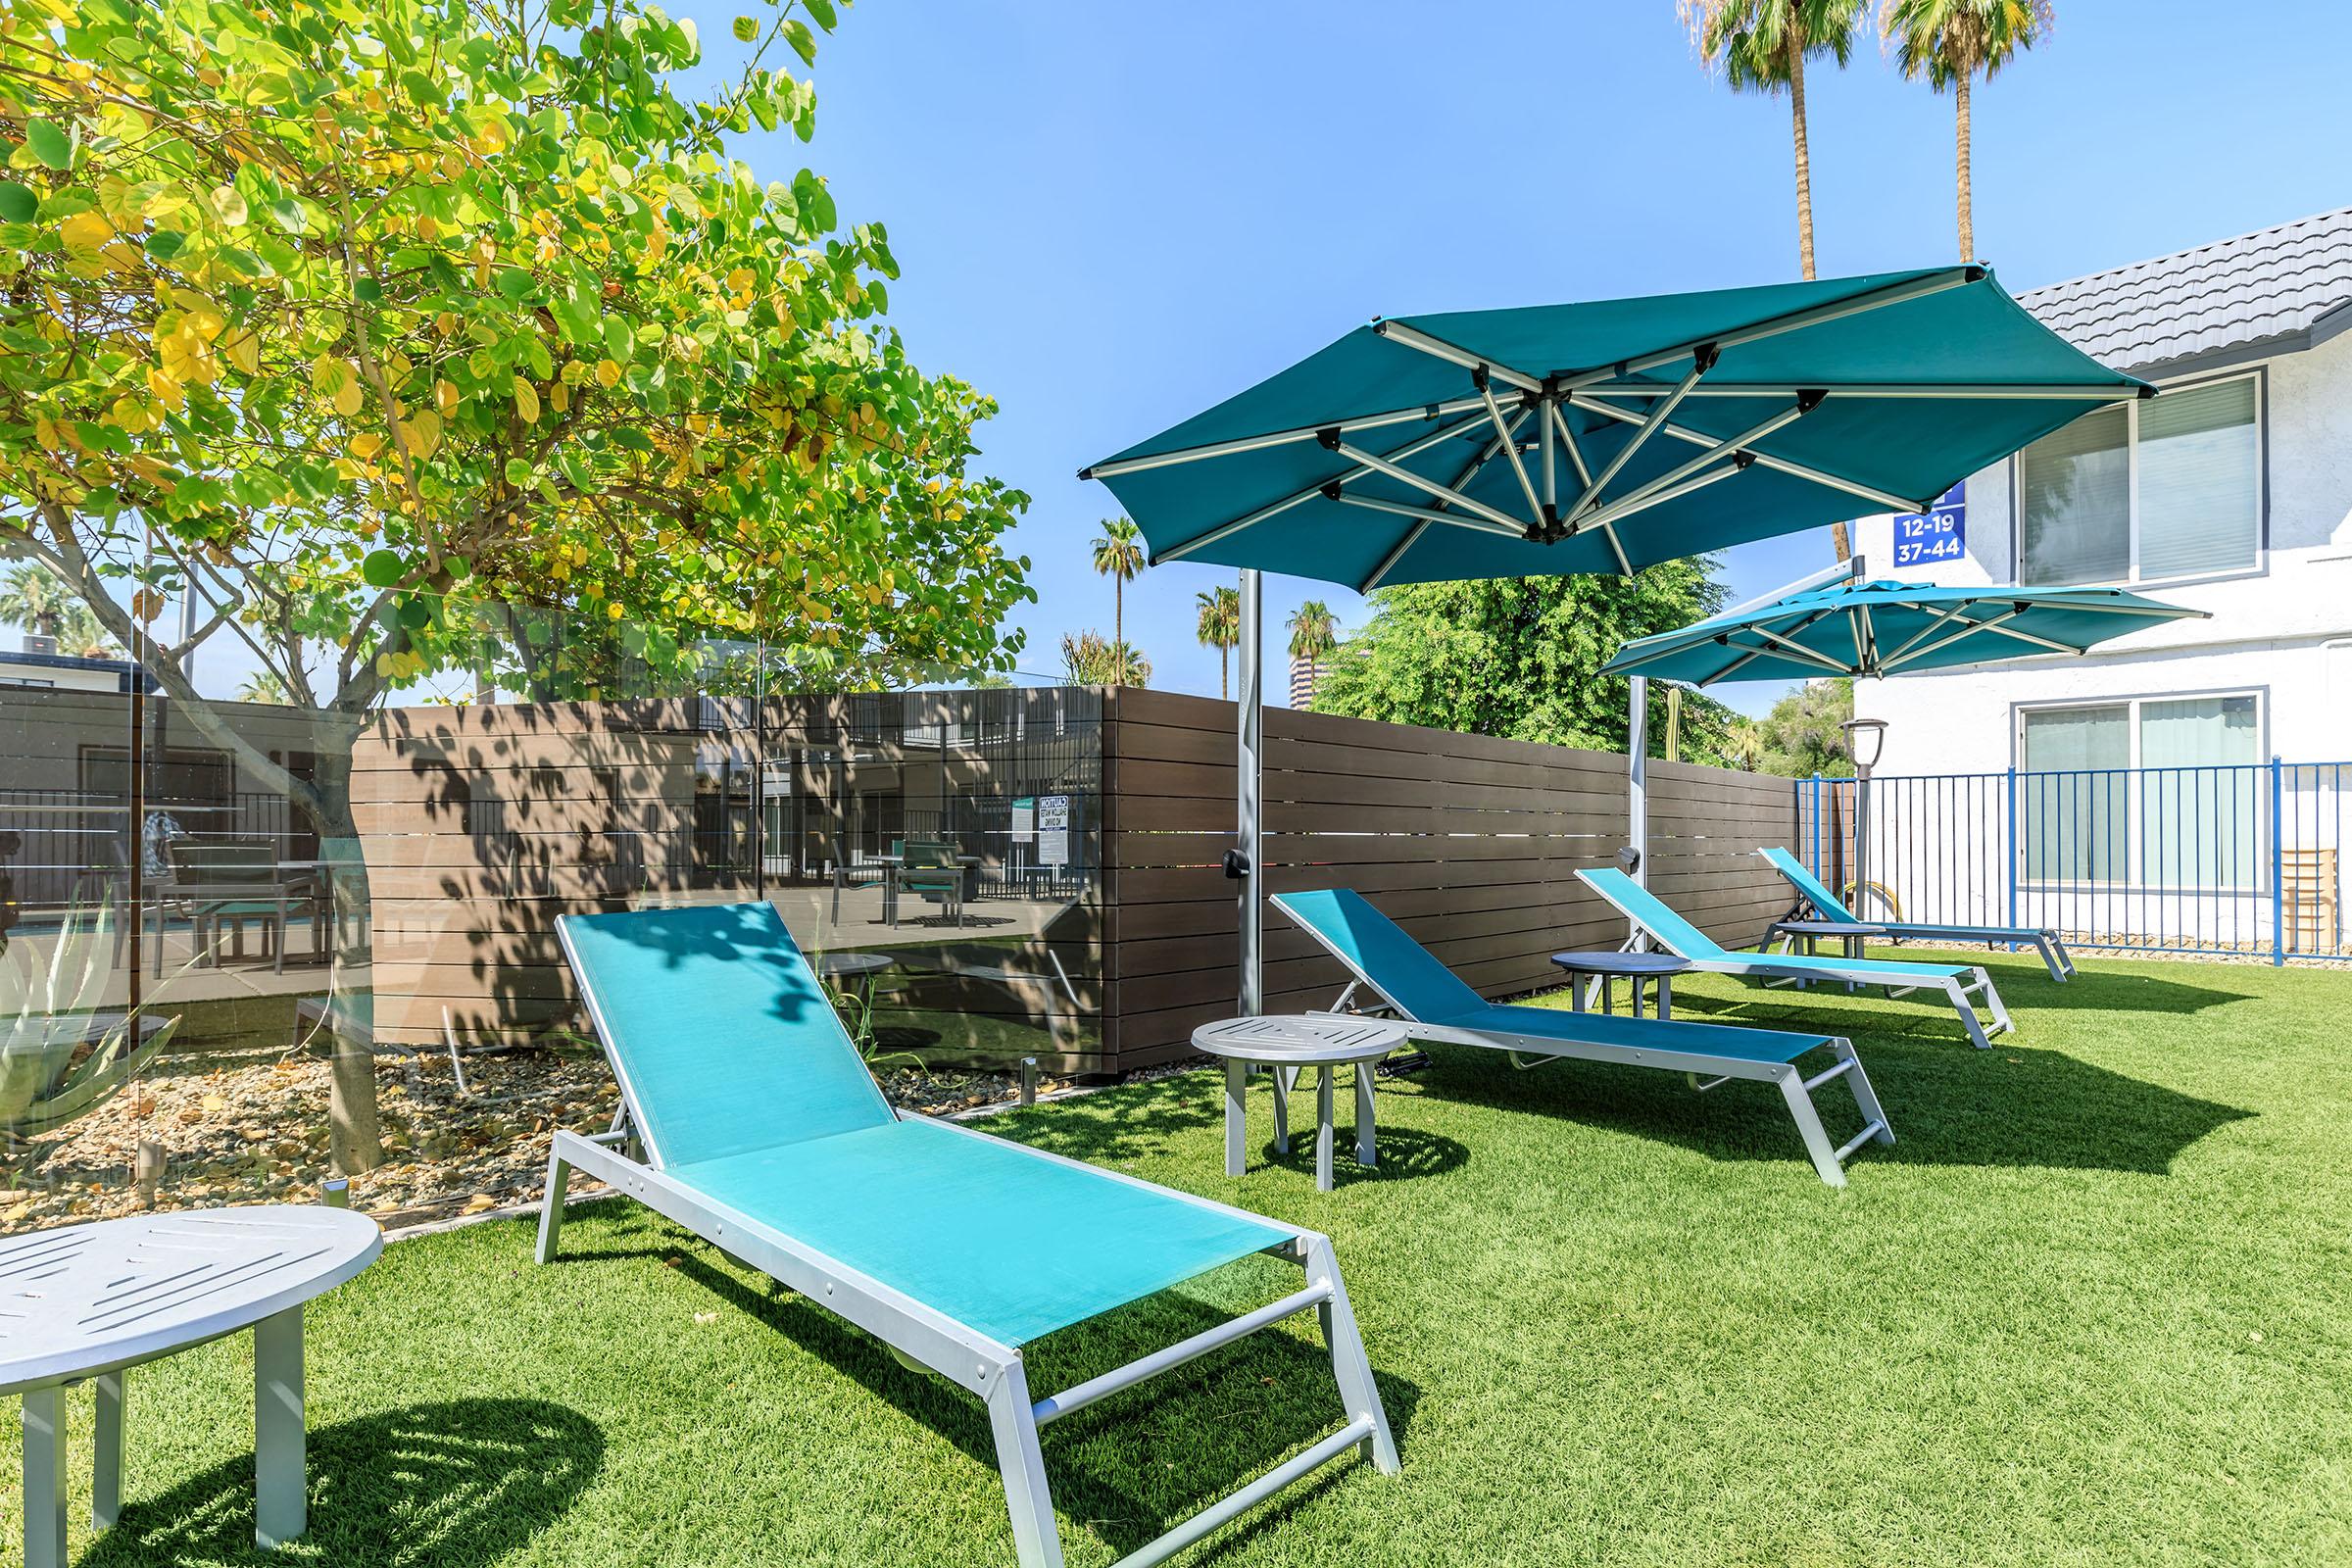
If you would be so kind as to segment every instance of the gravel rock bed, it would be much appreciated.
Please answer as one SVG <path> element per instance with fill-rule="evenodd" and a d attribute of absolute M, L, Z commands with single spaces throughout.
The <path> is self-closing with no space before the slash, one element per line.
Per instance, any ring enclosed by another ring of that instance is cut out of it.
<path fill-rule="evenodd" d="M 318 1200 L 328 1171 L 328 1069 L 324 1059 L 307 1056 L 167 1061 L 66 1129 L 0 1154 L 0 1232 L 13 1232 L 146 1211 Z M 389 1229 L 535 1201 L 540 1196 L 553 1130 L 602 1131 L 612 1123 L 618 1090 L 601 1058 L 531 1051 L 466 1058 L 463 1095 L 446 1055 L 378 1056 L 376 1070 L 384 1163 L 350 1180 L 350 1206 L 371 1212 Z M 926 1072 L 903 1068 L 883 1074 L 884 1090 L 901 1108 L 941 1116 L 1012 1100 L 1019 1089 L 1014 1075 L 964 1069 Z M 135 1180 L 140 1143 L 160 1146 L 164 1168 L 151 1196 Z M 575 1176 L 573 1191 L 595 1191 L 597 1184 Z"/>

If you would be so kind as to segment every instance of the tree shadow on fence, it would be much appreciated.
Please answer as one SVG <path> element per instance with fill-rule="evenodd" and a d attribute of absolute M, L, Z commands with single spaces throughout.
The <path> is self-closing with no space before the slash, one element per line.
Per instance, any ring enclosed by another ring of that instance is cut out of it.
<path fill-rule="evenodd" d="M 309 1530 L 288 1551 L 268 1551 L 255 1545 L 254 1464 L 250 1455 L 220 1464 L 153 1498 L 127 1501 L 120 1521 L 79 1559 L 80 1568 L 149 1565 L 274 1564 L 310 1560 L 346 1568 L 485 1568 L 549 1527 L 592 1481 L 602 1467 L 606 1440 L 599 1426 L 565 1405 L 530 1398 L 467 1398 L 408 1406 L 318 1429 L 309 1436 Z"/>

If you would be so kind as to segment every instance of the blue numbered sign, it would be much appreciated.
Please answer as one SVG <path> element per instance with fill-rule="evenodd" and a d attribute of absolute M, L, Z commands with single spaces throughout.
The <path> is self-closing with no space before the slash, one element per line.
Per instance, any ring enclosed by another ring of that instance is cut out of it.
<path fill-rule="evenodd" d="M 1927 513 L 1897 514 L 1893 517 L 1894 564 L 1897 568 L 1956 561 L 1966 554 L 1965 483 L 1953 487 Z"/>

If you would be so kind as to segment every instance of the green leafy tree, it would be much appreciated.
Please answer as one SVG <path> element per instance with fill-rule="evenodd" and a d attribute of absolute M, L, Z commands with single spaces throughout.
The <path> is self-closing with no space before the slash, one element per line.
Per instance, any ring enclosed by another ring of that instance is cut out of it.
<path fill-rule="evenodd" d="M 1788 95 L 1790 104 L 1801 277 L 1811 280 L 1816 275 L 1805 69 L 1808 59 L 1830 58 L 1840 70 L 1849 62 L 1865 0 L 1677 0 L 1678 14 L 1709 71 L 1720 71 L 1730 88 Z M 1836 560 L 1850 560 L 1850 533 L 1845 521 L 1831 526 Z"/>
<path fill-rule="evenodd" d="M 1122 641 L 1105 641 L 1096 632 L 1089 630 L 1063 636 L 1061 654 L 1066 678 L 1074 685 L 1148 687 L 1152 669 L 1149 661 Z"/>
<path fill-rule="evenodd" d="M 731 135 L 812 128 L 813 89 L 774 59 L 811 65 L 834 6 L 804 0 L 737 21 L 749 63 L 696 95 L 674 85 L 702 63 L 695 27 L 637 0 L 0 0 L 0 535 L 60 576 L 124 646 L 178 593 L 213 607 L 186 641 L 150 664 L 177 713 L 327 836 L 351 837 L 348 742 L 385 695 L 447 668 L 536 696 L 599 697 L 625 670 L 696 680 L 715 643 L 760 637 L 793 650 L 795 670 L 860 683 L 914 669 L 1008 666 L 1020 639 L 998 631 L 1006 609 L 1032 595 L 999 539 L 1027 498 L 965 469 L 986 398 L 914 367 L 882 316 L 897 268 L 878 223 L 844 228 L 817 174 L 763 184 L 732 151 Z M 318 771 L 297 777 L 192 689 L 179 658 L 213 637 L 232 638 L 318 720 Z M 348 1170 L 373 1163 L 372 1076 L 338 1059 L 335 1159 Z"/>
<path fill-rule="evenodd" d="M 1197 593 L 1197 638 L 1201 645 L 1216 648 L 1220 658 L 1220 699 L 1229 697 L 1230 653 L 1239 643 L 1241 615 L 1239 590 L 1233 587 L 1220 587 Z"/>
<path fill-rule="evenodd" d="M 1761 768 L 1765 750 L 1762 732 L 1757 721 L 1744 717 L 1734 717 L 1727 725 L 1724 752 L 1725 765 L 1744 771 L 1757 771 Z"/>
<path fill-rule="evenodd" d="M 1765 717 L 1754 722 L 1757 757 L 1754 770 L 1792 777 L 1851 777 L 1854 770 L 1846 739 L 1839 726 L 1853 715 L 1853 683 L 1849 677 L 1833 677 L 1801 685 L 1779 700 Z"/>
<path fill-rule="evenodd" d="M 1973 228 L 1972 86 L 1978 74 L 1988 79 L 2017 55 L 2047 36 L 2055 24 L 2051 0 L 1886 0 L 1881 13 L 1882 33 L 1900 73 L 1907 80 L 1925 77 L 1935 91 L 1952 90 L 1955 104 L 1955 155 L 1959 260 L 1967 262 L 1977 259 Z"/>
<path fill-rule="evenodd" d="M 1625 751 L 1629 683 L 1622 677 L 1599 677 L 1598 669 L 1625 640 L 1684 626 L 1720 609 L 1723 596 L 1704 558 L 1661 564 L 1630 577 L 1562 576 L 1406 585 L 1374 593 L 1372 617 L 1361 632 L 1341 642 L 1311 706 L 1321 711 L 1607 751 Z M 1693 693 L 1681 713 L 1680 750 L 1692 760 L 1720 761 L 1729 714 L 1718 703 Z M 1650 705 L 1651 745 L 1663 745 L 1666 704 Z"/>
<path fill-rule="evenodd" d="M 1114 643 L 1124 648 L 1123 619 L 1123 585 L 1135 578 L 1146 565 L 1146 554 L 1140 527 L 1131 519 L 1122 515 L 1102 521 L 1102 534 L 1093 541 L 1093 566 L 1098 573 L 1110 576 L 1114 584 Z"/>

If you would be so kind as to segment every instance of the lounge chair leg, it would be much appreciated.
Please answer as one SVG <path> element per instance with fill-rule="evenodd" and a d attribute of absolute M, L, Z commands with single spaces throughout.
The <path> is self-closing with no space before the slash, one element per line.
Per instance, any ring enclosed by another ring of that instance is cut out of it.
<path fill-rule="evenodd" d="M 548 1177 L 537 1239 L 536 1261 L 543 1264 L 553 1261 L 558 1247 L 570 1166 L 559 1153 L 551 1152 Z"/>
<path fill-rule="evenodd" d="M 1062 1568 L 1063 1557 L 1039 1441 L 1037 1424 L 1022 1363 L 1016 1358 L 1005 1366 L 989 1390 L 987 1399 L 1020 1568 Z"/>
<path fill-rule="evenodd" d="M 1397 1474 L 1400 1462 L 1329 1239 L 1316 1235 L 1305 1243 L 1304 1271 L 1309 1283 L 1328 1286 L 1329 1298 L 1317 1306 L 1319 1322 L 1333 1360 L 1335 1378 L 1350 1420 L 1369 1418 L 1373 1430 L 1366 1444 L 1366 1454 L 1382 1474 Z"/>
<path fill-rule="evenodd" d="M 1823 1181 L 1834 1188 L 1846 1185 L 1842 1167 L 1836 1154 L 1836 1148 L 1827 1136 L 1799 1070 L 1792 1065 L 1784 1069 L 1779 1085 L 1810 1157 Z"/>
<path fill-rule="evenodd" d="M 2045 935 L 2036 937 L 2034 944 L 2053 980 L 2062 983 L 2068 978 L 2068 968 L 2062 964 L 2060 955 L 2051 939 Z"/>
<path fill-rule="evenodd" d="M 1992 1017 L 1991 1033 L 2007 1033 L 2013 1028 L 2013 1023 L 1994 983 L 1987 971 L 1980 966 L 1974 969 L 1976 986 Z"/>
<path fill-rule="evenodd" d="M 1954 979 L 1946 982 L 1947 995 L 1969 1038 L 1977 1049 L 1987 1050 L 1991 1047 L 1985 1031 L 1977 1014 L 1975 1003 L 1968 987 L 1961 981 Z"/>
<path fill-rule="evenodd" d="M 1833 1044 L 1839 1057 L 1853 1063 L 1844 1076 L 1866 1125 L 1875 1122 L 1878 1128 L 1872 1141 L 1885 1145 L 1892 1145 L 1895 1141 L 1890 1125 L 1850 1041 L 1839 1040 Z"/>

